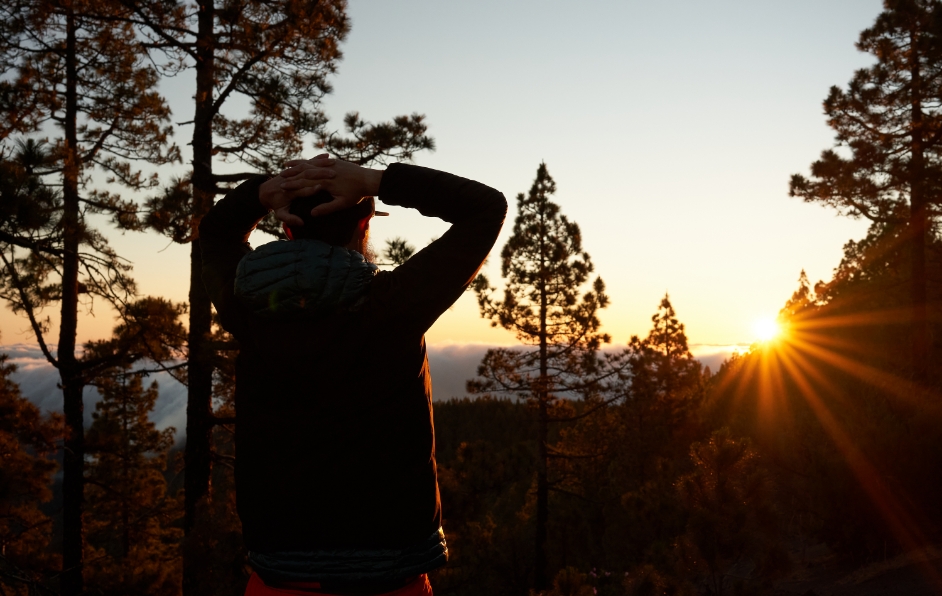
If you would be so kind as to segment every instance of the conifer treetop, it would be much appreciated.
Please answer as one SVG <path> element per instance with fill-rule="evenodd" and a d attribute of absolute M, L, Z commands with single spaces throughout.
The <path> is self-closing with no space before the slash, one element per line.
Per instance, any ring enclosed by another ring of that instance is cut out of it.
<path fill-rule="evenodd" d="M 549 199 L 557 189 L 545 163 L 541 163 L 533 184 L 527 194 L 520 193 L 517 197 L 517 211 L 512 234 L 501 251 L 501 275 L 506 281 L 502 300 L 493 300 L 493 291 L 485 277 L 479 277 L 475 284 L 482 316 L 491 320 L 492 325 L 514 331 L 521 342 L 530 345 L 539 343 L 541 334 L 545 334 L 546 342 L 551 345 L 571 346 L 575 343 L 584 344 L 585 349 L 596 350 L 611 338 L 599 332 L 601 324 L 596 311 L 609 305 L 602 278 L 596 277 L 588 291 L 580 295 L 594 270 L 589 254 L 583 250 L 580 227 L 561 213 L 559 205 Z M 545 317 L 545 328 L 541 327 L 541 308 Z"/>
<path fill-rule="evenodd" d="M 936 0 L 889 0 L 873 26 L 860 33 L 857 48 L 874 56 L 877 60 L 873 65 L 857 70 L 846 89 L 833 85 L 823 104 L 828 123 L 835 133 L 835 148 L 823 151 L 820 158 L 811 165 L 811 178 L 795 173 L 790 181 L 790 195 L 829 206 L 846 216 L 880 222 L 904 221 L 914 184 L 926 184 L 930 215 L 938 216 L 942 202 L 942 108 L 942 4 Z"/>

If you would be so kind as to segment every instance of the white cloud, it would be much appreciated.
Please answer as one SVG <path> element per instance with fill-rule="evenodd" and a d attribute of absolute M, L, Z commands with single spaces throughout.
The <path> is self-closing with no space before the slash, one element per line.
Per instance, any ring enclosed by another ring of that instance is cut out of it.
<path fill-rule="evenodd" d="M 430 370 L 432 375 L 433 397 L 435 401 L 447 400 L 456 397 L 463 397 L 467 395 L 466 388 L 466 381 L 476 376 L 476 370 L 486 352 L 491 346 L 479 344 L 456 344 L 428 345 L 427 350 Z"/>

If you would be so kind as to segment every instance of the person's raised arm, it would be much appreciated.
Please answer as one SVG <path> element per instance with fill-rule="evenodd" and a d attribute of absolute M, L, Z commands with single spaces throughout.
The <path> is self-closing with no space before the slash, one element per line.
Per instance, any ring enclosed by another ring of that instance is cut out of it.
<path fill-rule="evenodd" d="M 242 257 L 252 250 L 248 243 L 248 237 L 262 218 L 273 208 L 278 213 L 286 212 L 291 199 L 281 188 L 284 178 L 260 175 L 249 179 L 227 194 L 225 198 L 216 203 L 202 220 L 199 227 L 199 239 L 202 262 L 202 280 L 226 330 L 237 334 L 238 319 L 235 315 L 234 284 L 237 266 Z"/>
<path fill-rule="evenodd" d="M 405 164 L 393 164 L 383 172 L 363 168 L 338 160 L 315 159 L 304 162 L 292 162 L 292 167 L 281 173 L 288 180 L 282 187 L 294 195 L 311 194 L 323 188 L 335 195 L 335 201 L 315 208 L 312 214 L 353 206 L 365 195 L 377 194 L 384 203 L 417 209 L 422 215 L 441 218 L 453 225 L 446 233 L 389 274 L 381 276 L 372 284 L 371 297 L 377 298 L 379 308 L 387 309 L 389 318 L 410 331 L 424 333 L 445 310 L 454 303 L 472 281 L 495 243 L 507 212 L 507 202 L 501 193 L 480 183 L 443 172 Z"/>

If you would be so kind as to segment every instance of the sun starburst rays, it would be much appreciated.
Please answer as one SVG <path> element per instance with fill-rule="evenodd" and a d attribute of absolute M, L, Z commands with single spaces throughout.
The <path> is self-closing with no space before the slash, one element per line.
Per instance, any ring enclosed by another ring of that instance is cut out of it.
<path fill-rule="evenodd" d="M 924 548 L 931 542 L 925 531 L 927 517 L 908 495 L 905 487 L 891 481 L 893 475 L 879 452 L 868 453 L 868 442 L 860 442 L 861 425 L 880 424 L 879 420 L 850 417 L 846 414 L 864 407 L 859 390 L 907 408 L 939 402 L 939 396 L 931 396 L 900 372 L 887 372 L 894 369 L 872 361 L 866 345 L 856 341 L 853 332 L 863 326 L 888 326 L 906 324 L 905 312 L 888 310 L 854 315 L 808 319 L 797 317 L 788 322 L 787 333 L 778 322 L 767 319 L 756 325 L 755 332 L 762 339 L 734 365 L 742 367 L 737 374 L 725 377 L 737 386 L 720 388 L 732 392 L 731 408 L 754 408 L 758 435 L 771 441 L 788 434 L 795 442 L 795 416 L 805 407 L 844 462 L 888 530 L 905 549 Z M 942 594 L 942 577 L 931 565 L 924 565 L 924 574 Z M 920 411 L 933 412 L 939 409 L 921 407 Z M 848 391 L 847 387 L 858 387 L 858 393 Z M 850 385 L 842 385 L 841 379 L 850 379 Z"/>

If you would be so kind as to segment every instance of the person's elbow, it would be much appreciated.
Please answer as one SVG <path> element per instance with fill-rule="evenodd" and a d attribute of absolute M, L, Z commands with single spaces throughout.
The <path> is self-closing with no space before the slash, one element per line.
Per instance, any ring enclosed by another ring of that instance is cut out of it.
<path fill-rule="evenodd" d="M 508 202 L 503 194 L 495 189 L 491 191 L 486 211 L 489 217 L 496 226 L 496 231 L 499 232 L 507 216 L 508 210 Z"/>

